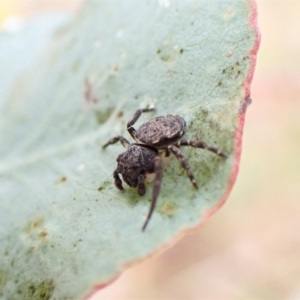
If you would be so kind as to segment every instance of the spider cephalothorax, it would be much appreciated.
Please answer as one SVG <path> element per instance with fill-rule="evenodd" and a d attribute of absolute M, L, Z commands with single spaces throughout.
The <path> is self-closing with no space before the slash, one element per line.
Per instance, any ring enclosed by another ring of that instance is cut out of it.
<path fill-rule="evenodd" d="M 122 182 L 119 176 L 120 173 L 124 181 L 131 187 L 136 187 L 139 195 L 144 195 L 146 190 L 144 182 L 146 181 L 149 174 L 155 174 L 151 205 L 147 218 L 142 228 L 144 231 L 148 223 L 154 210 L 159 193 L 162 179 L 162 170 L 163 166 L 162 157 L 167 156 L 171 153 L 175 155 L 179 161 L 181 165 L 186 171 L 188 176 L 194 187 L 198 189 L 197 183 L 186 159 L 180 151 L 180 146 L 190 146 L 192 147 L 206 149 L 222 157 L 227 157 L 222 152 L 215 148 L 208 145 L 202 141 L 184 140 L 180 140 L 186 130 L 186 122 L 182 117 L 175 115 L 169 115 L 156 117 L 143 124 L 140 128 L 136 130 L 132 127 L 144 111 L 145 112 L 155 111 L 154 108 L 138 109 L 127 125 L 127 129 L 130 134 L 137 143 L 130 144 L 124 137 L 120 136 L 115 137 L 108 141 L 103 147 L 104 149 L 109 145 L 120 141 L 127 150 L 120 154 L 117 159 L 118 165 L 113 174 L 115 181 L 115 185 L 118 189 L 123 190 Z"/>

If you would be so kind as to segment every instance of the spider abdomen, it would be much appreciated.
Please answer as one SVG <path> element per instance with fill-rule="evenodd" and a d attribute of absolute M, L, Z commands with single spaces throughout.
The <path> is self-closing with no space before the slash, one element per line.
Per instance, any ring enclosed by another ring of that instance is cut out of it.
<path fill-rule="evenodd" d="M 135 139 L 141 143 L 152 146 L 158 148 L 164 148 L 180 139 L 184 135 L 186 128 L 186 124 L 185 120 L 181 117 L 176 115 L 167 115 L 165 116 L 160 116 L 152 119 L 142 125 L 135 133 Z"/>

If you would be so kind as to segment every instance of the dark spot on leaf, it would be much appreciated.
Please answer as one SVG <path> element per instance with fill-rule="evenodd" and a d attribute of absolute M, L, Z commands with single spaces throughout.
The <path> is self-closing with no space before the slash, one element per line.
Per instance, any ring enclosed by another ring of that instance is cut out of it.
<path fill-rule="evenodd" d="M 235 62 L 234 65 L 228 67 L 224 69 L 223 69 L 222 73 L 227 75 L 225 76 L 229 79 L 237 78 L 238 76 L 242 74 L 241 69 L 243 67 L 241 67 L 239 62 Z"/>
<path fill-rule="evenodd" d="M 74 74 L 75 73 L 79 70 L 80 62 L 79 60 L 75 60 L 72 64 L 71 66 L 71 70 Z"/>
<path fill-rule="evenodd" d="M 117 115 L 118 119 L 119 118 L 123 117 L 124 114 L 123 111 L 120 111 Z"/>
<path fill-rule="evenodd" d="M 175 210 L 176 212 L 177 206 L 175 203 L 167 201 L 168 202 L 163 203 L 159 208 L 158 211 L 165 215 L 170 216 L 174 215 Z"/>
<path fill-rule="evenodd" d="M 59 181 L 61 183 L 63 183 L 67 181 L 67 177 L 65 176 L 64 176 L 60 178 Z"/>
<path fill-rule="evenodd" d="M 103 124 L 108 120 L 111 115 L 113 111 L 113 108 L 109 108 L 104 111 L 96 110 L 95 112 L 95 116 L 99 125 Z"/>
<path fill-rule="evenodd" d="M 42 220 L 38 220 L 39 221 L 35 221 L 33 224 L 33 227 L 36 228 L 41 225 Z"/>
<path fill-rule="evenodd" d="M 26 234 L 30 235 L 34 231 L 38 228 L 40 228 L 44 221 L 42 218 L 36 218 L 36 219 L 29 222 L 25 229 Z"/>
<path fill-rule="evenodd" d="M 43 232 L 40 232 L 39 236 L 41 237 L 39 238 L 43 238 L 42 239 L 46 237 L 48 234 L 46 231 L 41 231 Z"/>
<path fill-rule="evenodd" d="M 97 190 L 100 192 L 101 191 L 106 187 L 100 186 Z M 98 200 L 97 198 L 96 202 Z"/>
<path fill-rule="evenodd" d="M 161 52 L 161 50 L 159 48 L 157 51 L 157 54 L 160 54 Z"/>
<path fill-rule="evenodd" d="M 86 104 L 90 107 L 94 107 L 95 105 L 98 101 L 96 95 L 95 87 L 94 84 L 90 78 L 86 78 L 85 83 L 84 93 L 84 97 Z"/>
<path fill-rule="evenodd" d="M 184 50 L 185 49 L 180 49 L 179 53 L 180 51 L 180 54 L 183 54 Z"/>

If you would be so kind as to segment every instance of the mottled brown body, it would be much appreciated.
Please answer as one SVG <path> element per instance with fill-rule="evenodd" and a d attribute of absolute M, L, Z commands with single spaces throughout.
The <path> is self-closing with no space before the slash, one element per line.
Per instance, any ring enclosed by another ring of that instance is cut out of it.
<path fill-rule="evenodd" d="M 134 139 L 138 141 L 143 144 L 150 145 L 157 148 L 164 148 L 172 144 L 180 139 L 184 135 L 186 128 L 186 124 L 185 120 L 181 117 L 176 115 L 168 115 L 164 116 L 160 116 L 150 120 L 142 125 L 138 130 L 132 131 Z"/>
<path fill-rule="evenodd" d="M 138 186 L 140 176 L 145 176 L 149 173 L 154 173 L 154 160 L 158 153 L 157 149 L 150 148 L 146 146 L 134 144 L 130 144 L 125 152 L 120 154 L 117 159 L 118 165 L 116 171 L 121 174 L 123 179 L 129 186 L 134 187 Z"/>

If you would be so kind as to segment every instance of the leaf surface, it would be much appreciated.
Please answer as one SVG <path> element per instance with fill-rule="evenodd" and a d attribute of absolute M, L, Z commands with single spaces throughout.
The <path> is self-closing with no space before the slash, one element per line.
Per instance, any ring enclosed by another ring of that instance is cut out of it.
<path fill-rule="evenodd" d="M 87 1 L 78 16 L 67 22 L 62 17 L 41 19 L 33 26 L 29 24 L 18 34 L 1 34 L 0 61 L 8 72 L 0 81 L 1 100 L 0 186 L 0 297 L 7 299 L 49 299 L 82 298 L 93 286 L 106 284 L 126 266 L 144 258 L 155 252 L 179 234 L 204 222 L 210 214 L 223 204 L 236 177 L 244 113 L 249 100 L 249 88 L 253 73 L 258 42 L 253 2 L 236 0 L 216 1 L 192 0 L 128 1 Z M 147 194 L 140 198 L 134 189 L 127 186 L 124 192 L 116 190 L 111 173 L 116 167 L 116 158 L 124 150 L 118 143 L 102 151 L 101 146 L 112 137 L 120 134 L 130 139 L 125 126 L 136 110 L 154 104 L 158 112 L 142 115 L 135 128 L 156 115 L 179 114 L 187 121 L 186 138 L 201 140 L 223 151 L 228 157 L 223 159 L 207 151 L 187 147 L 182 150 L 189 162 L 200 188 L 195 191 L 176 159 L 172 159 L 164 171 L 161 191 L 156 209 L 146 231 L 142 233 L 141 228 L 149 209 L 152 185 L 147 183 Z"/>

